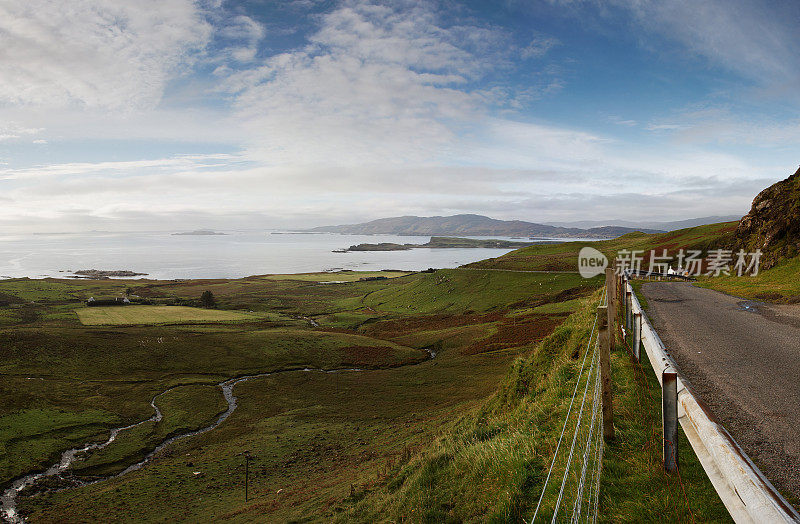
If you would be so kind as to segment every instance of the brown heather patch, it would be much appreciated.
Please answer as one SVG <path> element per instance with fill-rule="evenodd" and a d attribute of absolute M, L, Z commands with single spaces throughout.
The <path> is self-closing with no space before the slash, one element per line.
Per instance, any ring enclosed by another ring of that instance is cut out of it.
<path fill-rule="evenodd" d="M 561 324 L 568 315 L 569 314 L 538 314 L 521 317 L 509 318 L 495 324 L 498 332 L 482 340 L 477 341 L 462 350 L 462 354 L 470 355 L 535 344 L 553 332 L 556 327 Z"/>
<path fill-rule="evenodd" d="M 432 331 L 475 324 L 482 324 L 496 322 L 504 318 L 504 313 L 497 312 L 482 314 L 471 314 L 453 315 L 443 314 L 379 321 L 362 325 L 359 333 L 373 337 L 385 339 L 406 335 L 412 332 L 427 331 Z"/>

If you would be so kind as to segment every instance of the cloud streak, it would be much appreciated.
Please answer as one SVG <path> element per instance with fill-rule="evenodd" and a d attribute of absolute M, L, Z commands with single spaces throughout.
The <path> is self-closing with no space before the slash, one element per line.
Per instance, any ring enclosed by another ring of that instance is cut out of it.
<path fill-rule="evenodd" d="M 212 30 L 197 4 L 189 0 L 148 0 L 133 2 L 109 2 L 98 0 L 82 0 L 71 2 L 48 0 L 32 0 L 26 1 L 0 0 L 0 103 L 15 105 L 36 105 L 53 106 L 74 105 L 121 110 L 130 110 L 155 106 L 159 101 L 169 77 L 188 63 L 194 54 L 203 48 L 209 40 Z"/>

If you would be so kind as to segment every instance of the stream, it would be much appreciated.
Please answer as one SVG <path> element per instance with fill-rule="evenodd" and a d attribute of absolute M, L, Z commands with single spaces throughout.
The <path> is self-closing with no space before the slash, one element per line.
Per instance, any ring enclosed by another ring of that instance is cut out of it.
<path fill-rule="evenodd" d="M 120 432 L 131 429 L 147 422 L 159 422 L 163 416 L 161 411 L 156 404 L 158 397 L 179 386 L 174 386 L 154 396 L 150 403 L 154 411 L 153 416 L 137 423 L 112 429 L 107 440 L 99 443 L 91 443 L 63 452 L 58 462 L 43 471 L 26 475 L 16 480 L 0 496 L 0 516 L 6 522 L 12 524 L 20 524 L 26 521 L 17 513 L 17 498 L 21 491 L 47 478 L 64 473 L 81 454 L 102 449 L 114 442 Z M 217 384 L 221 389 L 228 406 L 215 422 L 208 426 L 171 437 L 162 442 L 141 460 L 117 474 L 90 481 L 76 482 L 75 486 L 89 485 L 124 475 L 139 469 L 148 463 L 154 455 L 177 440 L 198 435 L 215 429 L 231 415 L 237 407 L 237 398 L 233 393 L 233 387 L 242 382 L 275 374 L 298 371 L 327 373 L 360 372 L 365 370 L 354 368 L 348 368 L 329 370 L 307 368 L 300 370 L 288 370 L 250 375 L 229 379 Z M 427 350 L 431 358 L 435 356 L 434 352 Z"/>

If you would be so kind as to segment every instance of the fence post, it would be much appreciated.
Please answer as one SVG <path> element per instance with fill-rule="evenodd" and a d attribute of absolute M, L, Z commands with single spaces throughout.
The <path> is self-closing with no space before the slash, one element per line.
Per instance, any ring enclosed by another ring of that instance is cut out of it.
<path fill-rule="evenodd" d="M 637 362 L 640 361 L 640 352 L 642 332 L 642 312 L 635 312 L 633 319 L 633 346 L 632 346 L 634 357 L 636 358 Z"/>
<path fill-rule="evenodd" d="M 664 467 L 666 471 L 671 472 L 678 470 L 678 406 L 677 383 L 677 372 L 670 368 L 666 368 L 662 374 L 662 411 L 663 433 L 663 457 Z"/>
<path fill-rule="evenodd" d="M 618 279 L 617 279 L 613 268 L 607 268 L 606 271 L 607 316 L 607 323 L 609 335 L 610 345 L 614 345 L 616 340 L 615 333 L 615 326 L 618 297 L 617 294 L 617 287 Z"/>
<path fill-rule="evenodd" d="M 602 407 L 603 435 L 606 440 L 614 439 L 615 434 L 613 424 L 613 404 L 610 363 L 610 345 L 611 339 L 608 327 L 607 320 L 608 313 L 607 306 L 599 306 L 597 311 L 600 328 L 598 334 L 598 339 L 600 354 L 599 360 L 601 377 L 602 397 Z"/>

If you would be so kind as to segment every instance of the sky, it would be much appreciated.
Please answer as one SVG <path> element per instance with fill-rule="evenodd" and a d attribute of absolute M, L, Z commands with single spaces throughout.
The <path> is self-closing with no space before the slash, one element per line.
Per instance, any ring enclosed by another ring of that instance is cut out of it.
<path fill-rule="evenodd" d="M 746 213 L 755 194 L 794 172 L 800 163 L 800 34 L 800 2 L 743 0 L 427 0 L 378 2 L 370 0 L 137 0 L 0 0 L 0 232 L 123 230 L 298 228 L 403 215 L 429 216 L 468 213 L 539 222 L 616 219 L 654 221 Z"/>

